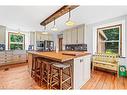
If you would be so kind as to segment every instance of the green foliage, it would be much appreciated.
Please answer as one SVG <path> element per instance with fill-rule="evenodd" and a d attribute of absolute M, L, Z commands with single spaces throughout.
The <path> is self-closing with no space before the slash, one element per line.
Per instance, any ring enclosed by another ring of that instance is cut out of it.
<path fill-rule="evenodd" d="M 10 44 L 10 49 L 13 50 L 23 50 L 23 45 L 21 44 Z"/>
<path fill-rule="evenodd" d="M 11 33 L 10 36 L 10 49 L 13 50 L 23 50 L 24 39 L 24 35 L 20 34 L 20 35 L 13 33 Z M 16 44 L 13 43 L 14 41 L 15 43 Z"/>
<path fill-rule="evenodd" d="M 17 35 L 11 34 L 10 37 L 11 42 L 23 42 L 23 35 Z"/>
<path fill-rule="evenodd" d="M 111 29 L 103 30 L 107 38 L 107 41 L 119 40 L 119 28 L 113 28 Z M 106 53 L 113 54 L 115 53 L 118 54 L 119 48 L 118 49 L 119 45 L 119 42 L 107 42 L 105 43 L 105 47 L 106 51 L 105 49 Z"/>
<path fill-rule="evenodd" d="M 108 41 L 113 40 L 119 40 L 119 28 L 113 28 L 111 29 L 103 30 L 103 31 L 108 39 L 107 38 Z"/>

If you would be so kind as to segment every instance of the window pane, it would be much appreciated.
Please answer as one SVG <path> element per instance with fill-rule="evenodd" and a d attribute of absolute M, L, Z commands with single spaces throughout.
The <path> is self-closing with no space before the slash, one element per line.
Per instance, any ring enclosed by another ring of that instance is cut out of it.
<path fill-rule="evenodd" d="M 113 53 L 118 54 L 119 52 L 119 35 L 120 27 L 116 26 L 117 27 L 112 26 L 114 27 L 99 29 L 98 32 L 99 30 L 98 35 L 98 52 L 103 53 L 108 53 L 115 54 Z"/>
<path fill-rule="evenodd" d="M 106 42 L 105 45 L 105 52 L 108 53 L 112 53 L 110 54 L 114 53 L 118 54 L 119 50 L 119 43 L 117 42 Z"/>
<path fill-rule="evenodd" d="M 114 40 L 119 40 L 119 28 L 113 28 L 104 30 L 103 31 L 107 38 L 107 41 Z"/>

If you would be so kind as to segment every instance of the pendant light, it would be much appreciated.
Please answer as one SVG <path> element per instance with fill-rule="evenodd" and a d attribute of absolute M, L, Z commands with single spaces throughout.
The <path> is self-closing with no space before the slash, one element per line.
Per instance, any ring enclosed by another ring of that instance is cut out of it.
<path fill-rule="evenodd" d="M 19 27 L 18 30 L 18 35 L 21 35 L 21 32 Z"/>
<path fill-rule="evenodd" d="M 69 17 L 65 24 L 68 26 L 74 26 L 75 23 L 74 22 L 70 20 L 71 16 L 71 12 L 69 8 Z"/>
<path fill-rule="evenodd" d="M 52 29 L 50 30 L 54 31 L 58 31 L 58 30 L 55 23 L 55 17 L 54 20 L 54 24 Z"/>
<path fill-rule="evenodd" d="M 42 34 L 48 34 L 48 32 L 46 32 L 46 24 L 44 27 L 44 32 L 43 30 Z"/>

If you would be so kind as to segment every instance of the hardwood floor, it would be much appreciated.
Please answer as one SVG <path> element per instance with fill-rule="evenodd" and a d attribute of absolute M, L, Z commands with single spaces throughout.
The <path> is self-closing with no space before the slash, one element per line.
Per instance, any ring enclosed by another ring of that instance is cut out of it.
<path fill-rule="evenodd" d="M 18 65 L 10 66 L 12 67 L 8 69 L 10 70 L 0 70 L 0 89 L 46 89 L 46 88 L 45 84 L 43 87 L 39 87 L 38 84 L 37 85 L 33 79 L 32 79 L 27 70 L 27 64 L 23 64 L 25 65 Z M 80 89 L 84 90 L 88 89 L 86 90 L 106 89 L 106 90 L 111 89 L 127 89 L 127 78 L 120 77 L 119 79 L 115 76 L 113 74 L 100 71 L 95 70 L 92 74 L 92 76 L 90 80 Z"/>
<path fill-rule="evenodd" d="M 97 70 L 93 72 L 92 75 L 91 79 L 80 89 L 84 90 L 82 89 L 91 90 L 103 90 L 101 89 L 106 90 L 120 90 L 118 89 L 122 90 L 127 89 L 127 78 L 123 77 L 117 78 L 117 76 L 113 74 L 107 72 L 99 71 L 97 71 Z"/>
<path fill-rule="evenodd" d="M 42 87 L 39 87 L 31 77 L 28 71 L 27 71 L 28 69 L 27 64 L 23 64 L 25 65 L 14 65 L 9 68 L 10 69 L 6 71 L 4 70 L 0 70 L 0 89 L 46 89 L 46 86 Z"/>

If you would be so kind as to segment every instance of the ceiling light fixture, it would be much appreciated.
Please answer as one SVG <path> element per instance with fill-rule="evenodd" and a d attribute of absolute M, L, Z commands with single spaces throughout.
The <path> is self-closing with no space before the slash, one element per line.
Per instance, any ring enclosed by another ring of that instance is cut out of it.
<path fill-rule="evenodd" d="M 43 30 L 42 34 L 48 34 L 48 32 L 46 30 L 46 24 L 44 27 L 44 32 Z"/>
<path fill-rule="evenodd" d="M 54 24 L 52 29 L 50 30 L 54 31 L 58 31 L 58 30 L 55 23 L 55 17 L 54 20 Z"/>
<path fill-rule="evenodd" d="M 71 12 L 69 8 L 69 17 L 65 24 L 68 26 L 74 26 L 75 23 L 74 22 L 70 20 L 71 16 Z"/>

